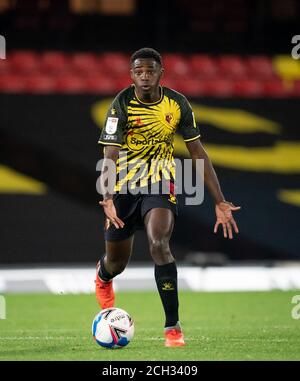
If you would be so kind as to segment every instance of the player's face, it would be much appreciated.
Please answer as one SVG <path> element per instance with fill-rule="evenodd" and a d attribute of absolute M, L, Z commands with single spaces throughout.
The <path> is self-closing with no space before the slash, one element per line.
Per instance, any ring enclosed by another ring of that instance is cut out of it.
<path fill-rule="evenodd" d="M 149 58 L 145 58 L 143 59 L 137 59 L 133 62 L 131 70 L 131 77 L 136 87 L 141 93 L 146 94 L 151 94 L 154 90 L 158 88 L 160 79 L 163 72 L 162 66 L 153 59 Z"/>

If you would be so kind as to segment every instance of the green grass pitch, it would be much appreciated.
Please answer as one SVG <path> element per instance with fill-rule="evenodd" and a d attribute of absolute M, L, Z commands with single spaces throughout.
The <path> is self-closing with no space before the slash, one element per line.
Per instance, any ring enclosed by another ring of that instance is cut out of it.
<path fill-rule="evenodd" d="M 101 360 L 105 361 L 120 360 L 271 360 L 300 360 L 300 321 L 292 318 L 291 311 L 294 306 L 291 302 L 293 296 L 299 294 L 300 291 L 274 291 L 268 292 L 205 293 L 201 292 L 180 292 L 180 314 L 187 345 L 180 348 L 164 348 L 163 329 L 164 320 L 158 292 L 117 292 L 116 305 L 130 313 L 135 322 L 135 335 L 133 340 L 126 348 L 114 350 L 102 348 L 95 343 L 91 334 L 91 323 L 98 310 L 94 295 L 60 295 L 42 294 L 6 295 L 6 320 L 0 320 L 0 360 Z"/>

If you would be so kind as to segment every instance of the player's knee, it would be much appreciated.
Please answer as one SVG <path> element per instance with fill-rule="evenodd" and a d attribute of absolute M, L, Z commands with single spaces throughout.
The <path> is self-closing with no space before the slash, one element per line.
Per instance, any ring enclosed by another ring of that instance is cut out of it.
<path fill-rule="evenodd" d="M 157 239 L 150 239 L 149 243 L 150 251 L 152 254 L 159 253 L 168 253 L 169 251 L 169 239 L 161 238 Z"/>

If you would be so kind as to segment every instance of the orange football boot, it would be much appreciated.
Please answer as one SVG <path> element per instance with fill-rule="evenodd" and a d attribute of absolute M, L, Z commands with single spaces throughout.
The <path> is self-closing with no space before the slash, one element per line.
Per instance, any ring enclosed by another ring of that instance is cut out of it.
<path fill-rule="evenodd" d="M 100 265 L 100 260 L 97 264 L 95 287 L 96 298 L 101 308 L 104 309 L 109 308 L 114 306 L 114 302 L 115 298 L 113 287 L 113 281 L 111 280 L 107 282 L 101 280 L 98 274 L 99 269 Z"/>
<path fill-rule="evenodd" d="M 184 338 L 183 334 L 181 330 L 176 328 L 170 328 L 172 329 L 167 329 L 165 332 L 165 346 L 168 347 L 175 347 L 184 346 L 185 344 Z"/>

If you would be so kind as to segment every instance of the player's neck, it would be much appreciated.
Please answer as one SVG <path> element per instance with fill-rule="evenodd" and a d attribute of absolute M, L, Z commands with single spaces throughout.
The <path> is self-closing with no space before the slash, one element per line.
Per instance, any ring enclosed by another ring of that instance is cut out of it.
<path fill-rule="evenodd" d="M 144 93 L 141 89 L 140 91 L 137 87 L 135 87 L 135 91 L 138 98 L 141 102 L 146 103 L 154 103 L 160 100 L 161 96 L 161 88 L 159 87 L 156 88 L 152 91 L 148 93 Z"/>

